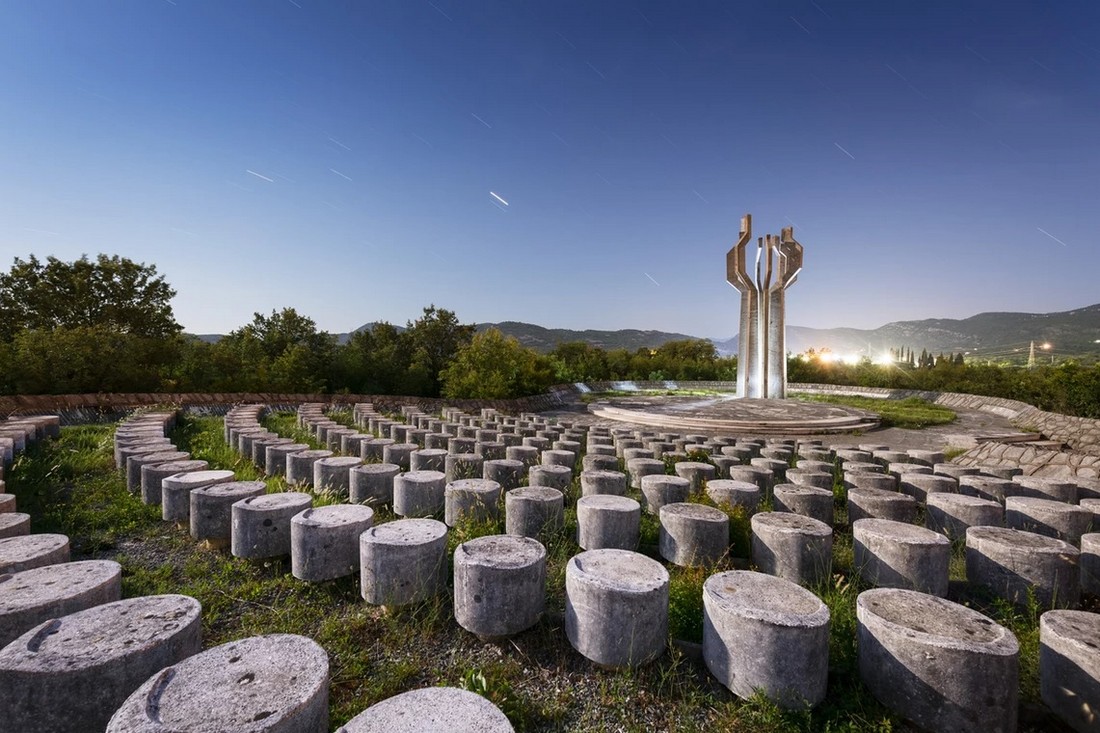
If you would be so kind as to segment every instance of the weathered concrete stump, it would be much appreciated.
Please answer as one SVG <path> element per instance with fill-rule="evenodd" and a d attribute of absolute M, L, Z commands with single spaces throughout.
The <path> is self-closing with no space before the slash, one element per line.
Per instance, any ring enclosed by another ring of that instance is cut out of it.
<path fill-rule="evenodd" d="M 496 640 L 515 635 L 533 626 L 542 614 L 545 603 L 546 569 L 546 551 L 542 544 L 531 538 L 508 535 L 491 535 L 470 540 L 457 546 L 454 553 L 454 614 L 458 625 L 484 640 Z"/>
<path fill-rule="evenodd" d="M 291 442 L 268 445 L 265 449 L 265 473 L 270 476 L 285 476 L 287 465 L 287 456 L 311 449 L 308 444 Z"/>
<path fill-rule="evenodd" d="M 526 468 L 523 462 L 502 458 L 498 459 L 486 460 L 483 465 L 482 478 L 494 481 L 500 485 L 503 491 L 507 492 L 519 488 L 521 482 L 526 473 Z"/>
<path fill-rule="evenodd" d="M 751 559 L 760 572 L 779 577 L 802 586 L 816 586 L 831 579 L 833 534 L 832 528 L 828 525 L 810 517 L 788 512 L 764 512 L 753 516 L 750 523 L 752 532 L 751 547 Z"/>
<path fill-rule="evenodd" d="M 537 465 L 530 468 L 528 474 L 529 486 L 545 486 L 558 489 L 564 493 L 568 491 L 572 480 L 572 469 L 563 466 L 551 465 Z"/>
<path fill-rule="evenodd" d="M 1040 641 L 1039 656 L 1040 693 L 1043 701 L 1062 720 L 1079 732 L 1100 730 L 1100 621 L 1100 614 L 1068 610 L 1053 610 L 1042 614 L 1039 620 Z"/>
<path fill-rule="evenodd" d="M 30 515 L 22 512 L 6 512 L 0 514 L 0 539 L 25 536 L 30 534 Z"/>
<path fill-rule="evenodd" d="M 978 612 L 942 598 L 903 589 L 872 589 L 859 594 L 856 606 L 860 678 L 876 698 L 887 707 L 927 730 L 978 733 L 1014 733 L 1017 724 L 1018 668 L 1019 647 L 1013 633 Z"/>
<path fill-rule="evenodd" d="M 450 453 L 445 460 L 445 482 L 450 483 L 457 480 L 482 477 L 484 459 L 473 453 Z"/>
<path fill-rule="evenodd" d="M 997 477 L 978 475 L 958 477 L 958 493 L 998 502 L 1004 504 L 1007 497 L 1021 495 L 1021 487 L 1013 481 Z"/>
<path fill-rule="evenodd" d="M 638 502 L 628 497 L 611 495 L 592 495 L 579 498 L 576 504 L 578 527 L 578 545 L 585 550 L 611 549 L 632 550 L 636 549 L 639 541 L 641 508 Z"/>
<path fill-rule="evenodd" d="M 733 507 L 743 507 L 750 515 L 758 510 L 763 497 L 762 493 L 757 485 L 749 482 L 726 479 L 717 479 L 706 482 L 706 495 L 717 504 Z"/>
<path fill-rule="evenodd" d="M 724 685 L 740 698 L 748 699 L 760 691 L 770 700 L 787 709 L 806 709 L 817 705 L 824 699 L 827 689 L 830 614 L 827 607 L 812 593 L 789 581 L 769 575 L 746 571 L 728 571 L 711 576 L 703 585 L 704 620 L 703 635 L 703 657 L 708 670 Z"/>
<path fill-rule="evenodd" d="M 70 561 L 70 548 L 68 536 L 58 534 L 32 534 L 29 535 L 0 539 L 0 574 L 16 573 L 32 569 Z"/>
<path fill-rule="evenodd" d="M 929 529 L 942 533 L 953 541 L 965 539 L 967 529 L 974 526 L 1003 526 L 1004 510 L 1000 503 L 967 495 L 944 493 L 929 494 L 926 515 L 926 525 Z"/>
<path fill-rule="evenodd" d="M 834 520 L 834 496 L 832 491 L 814 486 L 797 484 L 783 484 L 773 487 L 773 504 L 775 512 L 788 512 L 812 518 L 832 527 Z"/>
<path fill-rule="evenodd" d="M 17 500 L 14 494 L 0 493 L 0 513 L 6 513 L 15 512 L 17 507 Z"/>
<path fill-rule="evenodd" d="M 1023 605 L 1028 603 L 1030 593 L 1041 607 L 1073 608 L 1077 605 L 1079 598 L 1079 550 L 1065 541 L 1014 529 L 978 526 L 966 530 L 966 572 L 968 582 L 985 587 L 993 593 L 1013 603 Z"/>
<path fill-rule="evenodd" d="M 1100 533 L 1090 533 L 1082 536 L 1080 548 L 1080 586 L 1082 593 L 1100 597 Z"/>
<path fill-rule="evenodd" d="M 177 595 L 137 597 L 96 606 L 35 626 L 0 651 L 0 716 L 6 730 L 85 733 L 104 729 L 111 717 L 131 693 L 153 674 L 200 651 L 201 643 L 200 603 L 191 597 Z"/>
<path fill-rule="evenodd" d="M 173 449 L 143 454 L 130 457 L 127 461 L 126 468 L 126 480 L 128 490 L 132 493 L 141 493 L 142 477 L 144 467 L 158 464 L 183 461 L 190 459 L 190 455 L 185 452 Z"/>
<path fill-rule="evenodd" d="M 392 464 L 378 463 L 360 465 L 352 468 L 349 473 L 349 501 L 356 504 L 381 505 L 392 505 L 394 494 L 394 480 L 400 473 L 400 467 Z"/>
<path fill-rule="evenodd" d="M 564 496 L 561 491 L 548 487 L 522 487 L 506 493 L 504 498 L 506 530 L 506 534 L 534 538 L 538 538 L 543 532 L 554 532 L 564 525 Z"/>
<path fill-rule="evenodd" d="M 1072 544 L 1078 544 L 1082 535 L 1089 531 L 1093 516 L 1089 509 L 1055 500 L 1018 496 L 1006 497 L 1004 518 L 1006 527 L 1021 530 L 1064 540 Z"/>
<path fill-rule="evenodd" d="M 786 474 L 787 481 L 791 484 L 810 486 L 832 492 L 834 485 L 834 474 L 821 471 L 812 471 L 801 469 L 789 469 Z"/>
<path fill-rule="evenodd" d="M 288 454 L 285 476 L 287 483 L 294 485 L 303 485 L 312 486 L 314 481 L 314 464 L 324 458 L 332 457 L 334 453 L 328 450 L 305 450 L 300 452 Z"/>
<path fill-rule="evenodd" d="M 206 540 L 217 547 L 230 543 L 232 534 L 232 505 L 238 501 L 263 495 L 266 490 L 266 484 L 261 481 L 237 481 L 203 487 L 190 492 L 190 532 L 193 540 Z"/>
<path fill-rule="evenodd" d="M 338 733 L 461 733 L 465 732 L 490 733 L 514 733 L 514 729 L 503 712 L 487 699 L 479 694 L 452 687 L 432 687 L 406 692 L 384 700 L 369 707 L 335 732 Z"/>
<path fill-rule="evenodd" d="M 105 560 L 90 560 L 45 566 L 17 573 L 0 575 L 0 598 L 4 599 L 0 607 L 0 649 L 32 628 L 46 621 L 121 599 L 121 566 L 116 562 Z"/>
<path fill-rule="evenodd" d="M 312 582 L 320 582 L 354 574 L 359 571 L 359 539 L 361 534 L 372 526 L 374 513 L 370 507 L 358 504 L 337 504 L 307 509 L 291 518 L 291 571 L 293 576 L 301 580 Z"/>
<path fill-rule="evenodd" d="M 414 443 L 392 443 L 394 444 L 385 445 L 383 449 L 382 462 L 397 465 L 404 471 L 410 470 L 411 462 L 411 454 L 420 448 Z"/>
<path fill-rule="evenodd" d="M 393 510 L 398 516 L 410 518 L 431 517 L 438 515 L 444 508 L 444 498 L 446 483 L 445 474 L 437 471 L 412 471 L 396 475 L 393 479 Z"/>
<path fill-rule="evenodd" d="M 308 637 L 286 634 L 271 634 L 245 638 L 215 647 L 194 655 L 152 676 L 125 701 L 111 719 L 106 733 L 147 733 L 175 731 L 232 731 L 236 733 L 325 733 L 328 729 L 329 662 L 326 651 Z"/>
<path fill-rule="evenodd" d="M 314 463 L 313 487 L 319 491 L 327 491 L 340 496 L 348 496 L 350 483 L 350 472 L 354 467 L 362 464 L 362 459 L 354 456 L 334 456 L 323 458 Z"/>
<path fill-rule="evenodd" d="M 911 497 L 919 503 L 926 503 L 929 495 L 936 493 L 954 493 L 958 487 L 957 479 L 947 476 L 906 473 L 899 476 L 899 488 L 900 492 Z"/>
<path fill-rule="evenodd" d="M 1070 479 L 1024 475 L 1019 475 L 1012 480 L 1019 486 L 1019 496 L 1038 498 L 1073 504 L 1078 501 L 1078 485 Z"/>
<path fill-rule="evenodd" d="M 161 503 L 163 520 L 182 524 L 190 521 L 190 493 L 197 489 L 235 481 L 235 472 L 228 470 L 206 470 L 181 473 L 166 477 L 161 482 Z"/>
<path fill-rule="evenodd" d="M 615 668 L 640 666 L 663 654 L 668 630 L 669 574 L 661 564 L 643 555 L 625 550 L 600 549 L 583 552 L 570 559 L 566 568 L 566 599 L 565 630 L 569 642 L 580 654 L 601 666 Z M 588 497 L 588 499 L 605 499 L 622 497 Z"/>
<path fill-rule="evenodd" d="M 689 484 L 689 493 L 693 493 L 701 491 L 705 482 L 712 480 L 716 477 L 716 468 L 712 464 L 692 461 L 682 461 L 674 464 L 674 469 L 677 476 L 688 480 Z"/>
<path fill-rule="evenodd" d="M 678 476 L 661 475 L 643 476 L 641 484 L 641 491 L 645 501 L 647 513 L 658 515 L 660 508 L 665 504 L 687 502 L 691 489 L 690 479 Z"/>
<path fill-rule="evenodd" d="M 916 501 L 910 496 L 894 491 L 871 489 L 851 489 L 847 495 L 848 518 L 850 525 L 864 518 L 889 520 L 904 523 L 912 523 L 916 518 Z"/>
<path fill-rule="evenodd" d="M 365 601 L 373 605 L 398 606 L 424 601 L 444 591 L 446 587 L 446 546 L 447 526 L 435 519 L 402 519 L 375 526 L 363 532 L 360 538 L 361 594 Z"/>
<path fill-rule="evenodd" d="M 626 461 L 627 474 L 629 478 L 629 487 L 635 489 L 641 489 L 641 481 L 645 476 L 654 475 L 665 475 L 665 465 L 662 460 L 651 458 L 637 457 L 639 458 L 632 458 Z"/>
<path fill-rule="evenodd" d="M 590 452 L 582 458 L 582 471 L 588 471 L 607 470 L 614 471 L 618 471 L 619 465 L 618 459 L 613 456 L 602 455 Z"/>
<path fill-rule="evenodd" d="M 249 497 L 231 505 L 231 555 L 252 560 L 286 556 L 291 554 L 291 519 L 312 506 L 312 498 L 309 494 L 293 492 L 282 492 Z"/>
<path fill-rule="evenodd" d="M 664 559 L 676 565 L 690 567 L 711 566 L 725 556 L 729 548 L 729 517 L 722 511 L 713 507 L 690 503 L 674 503 L 663 505 L 659 511 L 660 528 L 659 533 L 659 552 Z"/>
<path fill-rule="evenodd" d="M 183 460 L 142 466 L 141 471 L 141 497 L 144 504 L 158 506 L 162 504 L 162 483 L 165 478 L 181 473 L 201 471 L 208 469 L 208 462 L 203 460 Z"/>
<path fill-rule="evenodd" d="M 854 547 L 854 562 L 861 578 L 873 586 L 909 589 L 941 597 L 947 595 L 951 548 L 950 541 L 941 534 L 928 529 L 901 522 L 881 519 L 861 519 L 852 524 Z"/>
<path fill-rule="evenodd" d="M 462 521 L 483 522 L 493 520 L 499 516 L 499 507 L 502 490 L 500 484 L 492 480 L 476 479 L 462 479 L 446 484 L 444 493 L 445 519 L 447 526 L 452 527 Z"/>
<path fill-rule="evenodd" d="M 615 470 L 584 470 L 580 476 L 580 483 L 582 496 L 599 495 L 599 494 L 625 496 L 627 492 L 627 475 Z"/>

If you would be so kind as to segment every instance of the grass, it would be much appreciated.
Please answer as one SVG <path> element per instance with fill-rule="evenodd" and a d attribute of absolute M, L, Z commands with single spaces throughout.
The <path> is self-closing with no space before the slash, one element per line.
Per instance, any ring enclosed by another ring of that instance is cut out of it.
<path fill-rule="evenodd" d="M 957 416 L 955 412 L 947 408 L 916 397 L 911 397 L 899 400 L 843 395 L 825 395 L 793 394 L 793 398 L 805 401 L 841 405 L 869 411 L 878 414 L 883 428 L 892 428 L 920 429 L 954 422 Z"/>
<path fill-rule="evenodd" d="M 327 649 L 331 664 L 331 728 L 338 726 L 368 706 L 400 692 L 430 685 L 456 685 L 484 695 L 503 709 L 518 731 L 880 731 L 905 730 L 904 724 L 865 693 L 857 671 L 855 598 L 864 589 L 853 566 L 851 536 L 841 522 L 834 543 L 833 578 L 815 591 L 831 610 L 829 692 L 825 702 L 810 713 L 784 712 L 761 697 L 739 701 L 713 679 L 689 645 L 674 645 L 657 661 L 633 671 L 598 670 L 571 649 L 563 631 L 565 565 L 575 553 L 577 482 L 569 488 L 565 526 L 543 538 L 548 551 L 546 612 L 537 626 L 503 643 L 482 643 L 455 624 L 450 595 L 388 613 L 361 601 L 356 576 L 319 584 L 302 583 L 289 575 L 289 560 L 250 562 L 193 543 L 186 531 L 160 522 L 159 512 L 128 492 L 111 456 L 111 426 L 64 428 L 60 439 L 37 444 L 19 458 L 7 476 L 8 490 L 18 495 L 19 509 L 31 513 L 33 532 L 58 531 L 70 535 L 76 560 L 91 557 L 113 558 L 124 566 L 124 596 L 171 592 L 188 594 L 202 602 L 204 645 L 208 647 L 253 634 L 283 632 L 307 635 Z M 956 547 L 951 566 L 952 599 L 977 609 L 1015 632 L 1020 643 L 1020 700 L 1038 706 L 1038 608 L 1017 608 L 965 588 L 962 548 Z M 710 569 L 670 568 L 670 638 L 698 643 L 702 635 L 702 584 L 713 571 L 746 565 L 749 530 L 746 511 L 726 508 L 732 519 L 733 558 Z M 173 438 L 213 467 L 233 468 L 243 477 L 260 477 L 245 461 L 224 446 L 219 418 L 183 418 Z M 452 534 L 450 544 L 502 530 L 500 521 L 461 524 Z M 641 552 L 656 557 L 659 526 L 653 515 L 643 514 Z M 272 414 L 264 423 L 284 436 L 296 437 L 293 416 Z M 270 491 L 287 489 L 282 479 L 266 479 Z M 379 508 L 376 523 L 393 520 L 392 513 Z M 837 498 L 838 519 L 844 517 L 843 495 Z"/>

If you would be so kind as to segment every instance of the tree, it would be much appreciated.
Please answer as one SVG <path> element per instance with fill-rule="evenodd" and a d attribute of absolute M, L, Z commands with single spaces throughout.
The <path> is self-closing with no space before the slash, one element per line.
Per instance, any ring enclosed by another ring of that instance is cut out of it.
<path fill-rule="evenodd" d="M 513 337 L 505 337 L 498 329 L 490 328 L 473 336 L 472 340 L 459 348 L 453 360 L 440 374 L 444 397 L 454 398 L 500 399 L 540 393 L 553 383 L 553 368 L 549 359 L 522 345 Z"/>
<path fill-rule="evenodd" d="M 174 318 L 170 303 L 175 292 L 156 271 L 155 266 L 136 263 L 126 258 L 101 254 L 93 262 L 85 255 L 73 262 L 65 262 L 51 256 L 43 263 L 32 254 L 26 261 L 16 258 L 10 271 L 0 275 L 0 340 L 11 341 L 18 332 L 27 330 L 78 329 L 103 329 L 109 332 L 148 338 L 169 338 L 179 333 L 181 328 Z"/>
<path fill-rule="evenodd" d="M 404 393 L 411 395 L 439 396 L 441 387 L 440 374 L 454 357 L 462 346 L 470 342 L 476 330 L 473 324 L 463 325 L 459 323 L 455 313 L 444 309 L 437 309 L 434 304 L 424 309 L 422 317 L 414 322 L 409 322 L 402 337 L 408 340 L 411 353 L 411 360 L 408 370 L 409 386 L 411 390 Z"/>
<path fill-rule="evenodd" d="M 291 307 L 267 316 L 255 312 L 252 322 L 232 332 L 214 346 L 212 357 L 221 364 L 221 379 L 230 382 L 221 388 L 247 391 L 310 392 L 322 392 L 328 385 L 335 358 L 336 343 L 334 337 L 325 332 L 318 331 L 313 320 L 299 314 Z"/>

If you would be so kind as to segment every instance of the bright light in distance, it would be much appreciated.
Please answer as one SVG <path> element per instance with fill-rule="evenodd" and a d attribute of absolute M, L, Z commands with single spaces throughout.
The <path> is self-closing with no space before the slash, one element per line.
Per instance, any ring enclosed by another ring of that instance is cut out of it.
<path fill-rule="evenodd" d="M 1041 345 L 1041 349 L 1048 350 L 1052 348 L 1052 345 L 1049 343 L 1045 343 Z"/>
<path fill-rule="evenodd" d="M 894 359 L 892 355 L 888 353 L 883 353 L 873 361 L 876 365 L 891 365 L 894 363 Z"/>
<path fill-rule="evenodd" d="M 840 357 L 841 361 L 846 364 L 850 365 L 854 365 L 859 363 L 859 356 L 854 354 L 845 354 Z"/>
<path fill-rule="evenodd" d="M 822 362 L 827 364 L 836 361 L 836 357 L 833 353 L 829 352 L 824 352 L 817 355 L 818 360 Z"/>

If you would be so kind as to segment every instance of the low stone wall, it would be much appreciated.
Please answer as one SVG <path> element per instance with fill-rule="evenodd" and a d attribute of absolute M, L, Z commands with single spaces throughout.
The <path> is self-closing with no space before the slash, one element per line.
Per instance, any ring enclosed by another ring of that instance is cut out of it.
<path fill-rule="evenodd" d="M 953 459 L 955 463 L 965 466 L 1010 465 L 1018 465 L 1026 475 L 1035 475 L 1051 477 L 1068 477 L 1094 479 L 1100 477 L 1100 455 L 1093 455 L 1076 451 L 1052 451 L 1024 445 L 988 442 L 980 445 Z"/>

